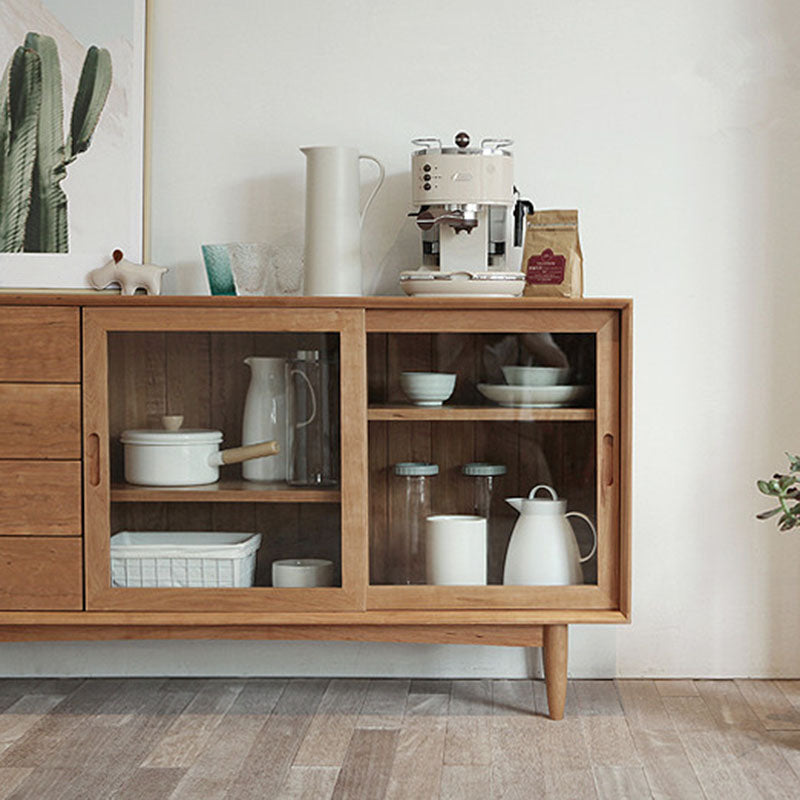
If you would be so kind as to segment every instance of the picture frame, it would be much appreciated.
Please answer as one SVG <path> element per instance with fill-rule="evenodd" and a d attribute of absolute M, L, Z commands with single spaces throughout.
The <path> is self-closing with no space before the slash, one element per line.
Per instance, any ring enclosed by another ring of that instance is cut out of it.
<path fill-rule="evenodd" d="M 35 142 L 35 153 L 19 154 L 20 144 L 12 154 L 15 181 L 30 168 L 29 189 L 13 193 L 4 188 L 14 183 L 0 175 L 0 291 L 39 290 L 92 291 L 87 274 L 109 262 L 114 250 L 121 250 L 128 261 L 139 263 L 146 259 L 145 214 L 146 210 L 147 2 L 143 0 L 8 0 L 10 13 L 0 35 L 0 73 L 7 75 L 0 90 L 0 148 L 0 170 L 10 164 L 10 132 L 26 131 L 26 147 Z M 10 120 L 7 103 L 10 96 L 16 99 L 17 116 Z M 61 83 L 62 119 L 58 126 L 58 91 L 54 87 Z M 4 92 L 18 92 L 21 85 L 28 93 L 24 99 Z M 36 75 L 42 75 L 38 101 Z"/>

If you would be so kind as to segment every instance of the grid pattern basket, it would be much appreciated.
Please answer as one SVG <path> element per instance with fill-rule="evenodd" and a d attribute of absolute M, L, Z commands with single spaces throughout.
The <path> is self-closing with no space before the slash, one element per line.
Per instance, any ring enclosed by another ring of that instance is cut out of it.
<path fill-rule="evenodd" d="M 257 553 L 261 541 L 260 533 L 175 532 L 132 532 L 124 531 L 111 536 L 111 582 L 113 587 L 138 588 L 162 587 L 195 588 L 221 587 L 226 588 L 253 586 Z"/>

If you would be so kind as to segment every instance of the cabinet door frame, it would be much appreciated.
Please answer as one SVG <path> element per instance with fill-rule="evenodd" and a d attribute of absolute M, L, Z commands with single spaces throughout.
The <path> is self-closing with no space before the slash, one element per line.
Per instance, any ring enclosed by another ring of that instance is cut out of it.
<path fill-rule="evenodd" d="M 366 310 L 366 333 L 522 333 L 537 332 L 594 334 L 596 350 L 596 390 L 595 437 L 597 522 L 599 538 L 597 584 L 568 586 L 489 586 L 469 587 L 368 585 L 367 608 L 373 610 L 436 608 L 447 609 L 471 609 L 620 610 L 629 615 L 629 553 L 628 476 L 630 365 L 630 326 L 626 316 L 631 308 L 627 305 L 622 308 L 467 309 Z M 446 412 L 446 404 L 436 418 L 441 419 Z"/>
<path fill-rule="evenodd" d="M 195 611 L 260 612 L 363 610 L 367 578 L 366 357 L 363 309 L 210 309 L 184 308 L 179 306 L 154 309 L 85 309 L 83 313 L 83 415 L 85 532 L 84 543 L 86 605 L 88 610 L 187 612 Z M 110 574 L 110 539 L 111 481 L 109 455 L 108 333 L 131 331 L 206 332 L 332 332 L 340 336 L 340 375 L 341 533 L 342 587 L 300 589 L 263 587 L 243 588 L 112 588 Z"/>

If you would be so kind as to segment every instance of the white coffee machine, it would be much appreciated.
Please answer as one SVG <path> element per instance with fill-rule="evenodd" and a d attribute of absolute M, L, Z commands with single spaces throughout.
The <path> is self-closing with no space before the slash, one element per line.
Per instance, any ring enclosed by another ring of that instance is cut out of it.
<path fill-rule="evenodd" d="M 422 238 L 422 264 L 419 269 L 403 272 L 400 279 L 402 287 L 408 294 L 489 295 L 520 295 L 524 287 L 526 276 L 520 271 L 525 214 L 534 211 L 529 201 L 520 199 L 513 182 L 513 157 L 508 149 L 513 142 L 509 139 L 483 139 L 478 147 L 471 147 L 468 133 L 460 132 L 455 137 L 455 147 L 444 147 L 439 138 L 424 138 L 411 140 L 418 149 L 412 155 L 412 202 L 420 210 L 414 213 Z"/>

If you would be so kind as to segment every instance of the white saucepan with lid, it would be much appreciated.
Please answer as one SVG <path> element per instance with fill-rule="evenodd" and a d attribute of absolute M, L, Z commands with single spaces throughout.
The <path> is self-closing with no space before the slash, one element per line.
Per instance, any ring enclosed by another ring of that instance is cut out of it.
<path fill-rule="evenodd" d="M 219 478 L 219 466 L 277 454 L 280 448 L 275 440 L 220 451 L 223 435 L 221 431 L 210 429 L 180 429 L 181 418 L 163 417 L 164 430 L 149 429 L 127 430 L 122 433 L 120 440 L 124 447 L 125 478 L 128 483 L 152 486 L 183 486 L 208 484 L 217 482 Z"/>

